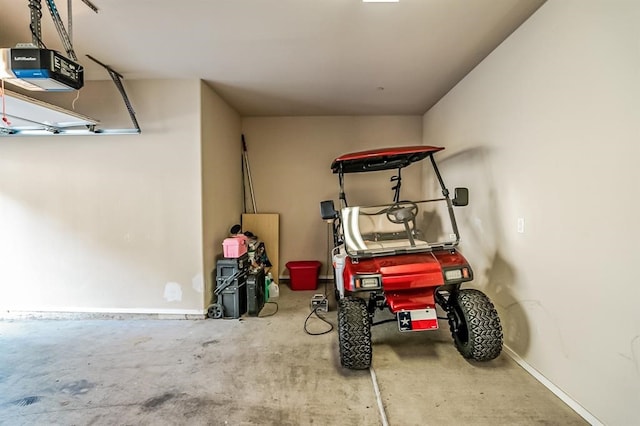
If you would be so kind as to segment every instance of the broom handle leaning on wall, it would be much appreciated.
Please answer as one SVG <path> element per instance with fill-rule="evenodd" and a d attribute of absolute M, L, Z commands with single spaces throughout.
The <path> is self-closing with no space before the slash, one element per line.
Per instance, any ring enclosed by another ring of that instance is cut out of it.
<path fill-rule="evenodd" d="M 247 149 L 244 135 L 243 133 L 241 137 L 242 139 L 243 155 L 246 168 L 250 191 L 253 209 L 253 213 L 257 213 L 257 208 L 256 204 L 254 191 L 250 169 Z"/>

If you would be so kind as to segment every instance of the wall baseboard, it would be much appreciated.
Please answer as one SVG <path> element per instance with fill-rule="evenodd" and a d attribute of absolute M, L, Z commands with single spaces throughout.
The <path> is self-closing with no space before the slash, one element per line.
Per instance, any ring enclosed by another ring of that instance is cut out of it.
<path fill-rule="evenodd" d="M 559 398 L 585 420 L 594 426 L 603 426 L 605 425 L 601 422 L 581 405 L 567 394 L 555 385 L 518 355 L 506 345 L 504 347 L 505 353 L 515 361 L 520 366 Z"/>
<path fill-rule="evenodd" d="M 186 319 L 193 320 L 206 318 L 206 310 L 190 309 L 159 309 L 137 308 L 66 308 L 63 310 L 57 310 L 49 308 L 32 308 L 19 310 L 9 309 L 0 309 L 0 319 L 111 319 Z"/>

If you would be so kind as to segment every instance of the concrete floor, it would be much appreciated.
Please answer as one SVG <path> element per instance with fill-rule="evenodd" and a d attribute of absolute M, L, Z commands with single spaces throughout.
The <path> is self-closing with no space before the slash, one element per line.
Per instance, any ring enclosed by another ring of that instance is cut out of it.
<path fill-rule="evenodd" d="M 282 284 L 278 311 L 274 316 L 262 318 L 248 317 L 237 320 L 84 319 L 80 320 L 0 320 L 0 425 L 58 424 L 63 425 L 382 425 L 370 371 L 347 371 L 339 367 L 336 331 L 320 336 L 309 336 L 302 330 L 312 292 L 292 292 Z M 389 425 L 572 425 L 587 423 L 504 354 L 492 362 L 481 364 L 466 362 L 456 351 L 449 336 L 446 321 L 441 321 L 441 331 L 399 334 L 394 323 L 374 327 L 374 369 Z M 327 325 L 313 319 L 309 324 L 310 331 L 323 331 Z M 271 313 L 275 306 L 267 305 L 261 315 Z M 336 324 L 334 310 L 326 317 Z"/>

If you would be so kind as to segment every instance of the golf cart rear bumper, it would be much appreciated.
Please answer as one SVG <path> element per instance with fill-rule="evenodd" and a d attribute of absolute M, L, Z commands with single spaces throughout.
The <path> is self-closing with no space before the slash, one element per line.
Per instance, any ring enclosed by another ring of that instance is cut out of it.
<path fill-rule="evenodd" d="M 400 311 L 421 309 L 428 308 L 435 308 L 434 292 L 422 290 L 418 292 L 399 292 L 385 293 L 386 302 L 388 305 L 391 312 L 395 314 Z"/>

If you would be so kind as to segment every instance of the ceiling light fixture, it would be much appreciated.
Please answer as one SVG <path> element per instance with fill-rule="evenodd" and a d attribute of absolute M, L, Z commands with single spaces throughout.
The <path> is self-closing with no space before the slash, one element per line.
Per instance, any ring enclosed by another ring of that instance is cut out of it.
<path fill-rule="evenodd" d="M 396 3 L 400 1 L 398 0 L 361 0 L 366 3 L 368 2 L 371 3 Z"/>

